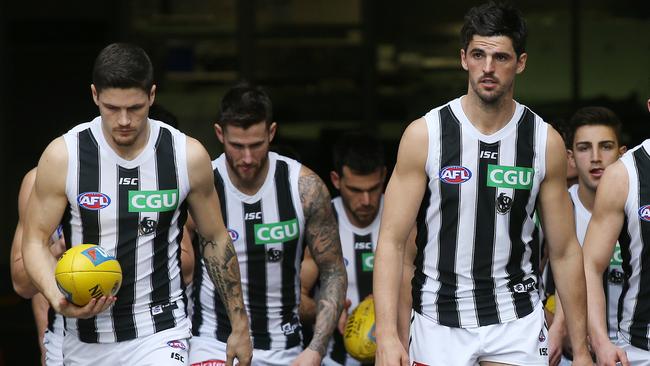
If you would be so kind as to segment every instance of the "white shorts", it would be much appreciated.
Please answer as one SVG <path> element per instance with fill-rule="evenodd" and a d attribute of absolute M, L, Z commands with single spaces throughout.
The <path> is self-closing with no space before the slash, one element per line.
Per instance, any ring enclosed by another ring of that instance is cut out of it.
<path fill-rule="evenodd" d="M 612 342 L 617 346 L 623 349 L 626 353 L 627 357 L 629 361 L 631 366 L 650 366 L 650 352 L 640 348 L 633 346 L 625 340 L 623 335 L 619 333 L 618 335 L 618 339 Z"/>
<path fill-rule="evenodd" d="M 474 328 L 454 328 L 441 325 L 417 313 L 414 314 L 411 326 L 409 354 L 410 359 L 413 364 L 421 363 L 432 366 L 438 365 L 443 366 L 453 365 L 464 366 L 472 366 L 484 361 L 524 366 L 548 365 L 548 332 L 541 303 L 540 301 L 534 311 L 526 317 L 502 324 L 497 324 Z"/>
<path fill-rule="evenodd" d="M 190 340 L 190 345 L 189 366 L 221 366 L 225 365 L 226 357 L 226 343 L 220 342 L 215 337 L 193 336 Z M 298 356 L 302 351 L 302 347 L 299 346 L 288 349 L 274 350 L 267 350 L 253 349 L 252 366 L 286 366 L 291 364 Z"/>
<path fill-rule="evenodd" d="M 44 335 L 43 341 L 43 345 L 45 350 L 45 362 L 46 366 L 63 366 L 63 346 L 64 336 L 63 334 L 59 334 L 48 329 L 46 329 Z"/>
<path fill-rule="evenodd" d="M 63 350 L 65 366 L 105 366 L 123 365 L 144 366 L 164 365 L 171 366 L 188 366 L 188 328 L 174 328 L 159 332 L 152 335 L 127 341 L 111 343 L 83 343 L 74 335 L 67 333 L 64 339 Z"/>

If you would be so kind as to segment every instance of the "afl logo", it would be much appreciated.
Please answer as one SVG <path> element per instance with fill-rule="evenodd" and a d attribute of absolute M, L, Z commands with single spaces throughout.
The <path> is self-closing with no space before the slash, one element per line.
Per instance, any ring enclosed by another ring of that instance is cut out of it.
<path fill-rule="evenodd" d="M 646 205 L 642 207 L 641 207 L 638 212 L 640 218 L 645 221 L 648 222 L 650 222 L 650 205 Z"/>
<path fill-rule="evenodd" d="M 228 232 L 230 236 L 232 241 L 234 242 L 239 238 L 239 234 L 234 230 L 230 229 L 228 229 Z"/>
<path fill-rule="evenodd" d="M 463 183 L 467 181 L 471 178 L 472 174 L 470 170 L 462 166 L 448 166 L 441 169 L 439 173 L 439 177 L 442 182 L 449 184 L 459 184 Z"/>
<path fill-rule="evenodd" d="M 108 195 L 98 192 L 85 192 L 80 194 L 77 198 L 78 204 L 82 207 L 89 210 L 100 210 L 108 206 L 112 202 Z"/>

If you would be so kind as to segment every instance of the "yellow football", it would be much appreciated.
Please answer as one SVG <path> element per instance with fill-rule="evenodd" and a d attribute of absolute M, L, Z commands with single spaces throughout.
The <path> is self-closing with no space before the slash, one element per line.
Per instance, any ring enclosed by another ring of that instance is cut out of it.
<path fill-rule="evenodd" d="M 112 256 L 108 255 L 104 249 L 94 244 L 80 244 L 67 250 L 58 261 L 55 272 L 57 285 L 68 301 L 80 306 L 84 306 L 93 298 L 98 298 L 104 296 L 114 296 L 118 291 L 122 282 L 122 271 L 119 262 Z"/>
<path fill-rule="evenodd" d="M 375 326 L 375 321 L 374 302 L 372 297 L 368 297 L 359 304 L 353 311 L 348 318 L 345 328 L 344 337 L 344 345 L 348 353 L 356 359 L 364 363 L 370 363 L 374 361 L 376 349 Z"/>

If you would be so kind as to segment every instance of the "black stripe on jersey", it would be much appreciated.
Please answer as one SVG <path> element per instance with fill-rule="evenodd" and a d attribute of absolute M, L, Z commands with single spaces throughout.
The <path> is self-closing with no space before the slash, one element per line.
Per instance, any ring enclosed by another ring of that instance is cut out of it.
<path fill-rule="evenodd" d="M 100 167 L 99 148 L 97 143 L 89 128 L 78 133 L 78 154 L 79 158 L 78 185 L 78 193 L 91 192 L 100 192 Z M 100 224 L 99 218 L 100 210 L 91 210 L 79 207 L 81 222 L 83 243 L 100 244 L 100 238 L 99 234 Z M 93 317 L 88 319 L 78 319 L 77 324 L 80 341 L 87 343 L 98 343 L 98 336 L 95 322 L 96 318 Z"/>
<path fill-rule="evenodd" d="M 623 222 L 622 229 L 619 235 L 618 240 L 621 252 L 622 263 L 621 266 L 625 275 L 623 278 L 622 291 L 618 301 L 617 314 L 617 320 L 620 327 L 620 323 L 621 323 L 624 305 L 624 300 L 630 287 L 629 280 L 630 274 L 632 273 L 631 262 L 631 252 L 630 248 L 631 242 L 631 237 L 628 230 L 628 224 L 629 224 L 627 215 L 626 215 Z"/>
<path fill-rule="evenodd" d="M 359 301 L 363 301 L 366 297 L 372 293 L 372 284 L 373 272 L 372 270 L 366 271 L 363 270 L 364 265 L 363 261 L 365 255 L 373 253 L 372 246 L 372 234 L 362 235 L 354 234 L 354 239 L 353 239 L 355 255 L 355 270 L 356 274 L 358 295 Z"/>
<path fill-rule="evenodd" d="M 634 346 L 646 350 L 650 350 L 648 335 L 650 312 L 650 294 L 650 222 L 644 221 L 637 217 L 635 219 L 638 223 L 639 227 L 641 250 L 639 261 L 640 261 L 639 288 L 636 298 L 636 302 L 630 327 L 630 343 Z M 639 207 L 650 203 L 650 158 L 643 147 L 639 147 L 633 154 L 637 170 L 639 189 L 639 198 L 638 196 Z"/>
<path fill-rule="evenodd" d="M 200 292 L 202 287 L 203 277 L 203 273 L 202 256 L 200 250 L 198 233 L 195 233 L 192 243 L 194 254 L 194 260 L 195 266 L 193 274 L 192 287 L 192 307 L 193 305 L 192 314 L 192 336 L 200 336 L 199 330 L 203 323 L 203 307 L 201 301 Z M 215 298 L 219 297 L 215 292 Z"/>
<path fill-rule="evenodd" d="M 460 212 L 460 184 L 447 184 L 440 180 L 440 210 L 441 214 L 439 251 L 438 266 L 441 285 L 436 300 L 440 324 L 452 327 L 460 327 L 458 304 L 456 299 L 457 279 L 455 271 L 458 233 L 458 223 Z M 443 169 L 448 166 L 461 166 L 462 138 L 460 124 L 452 114 L 451 107 L 447 107 L 440 110 L 440 126 L 441 136 L 440 145 L 441 151 L 440 168 Z"/>
<path fill-rule="evenodd" d="M 50 306 L 47 313 L 48 321 L 47 327 L 49 330 L 53 332 L 54 330 L 55 311 L 54 311 L 53 307 Z"/>
<path fill-rule="evenodd" d="M 271 343 L 268 327 L 267 280 L 267 275 L 266 266 L 261 264 L 266 264 L 266 251 L 265 245 L 255 245 L 255 238 L 254 225 L 263 223 L 262 218 L 258 218 L 257 213 L 262 212 L 261 201 L 251 204 L 243 203 L 244 218 L 246 234 L 247 270 L 250 317 L 251 334 L 253 341 L 253 348 L 266 350 L 270 349 Z M 246 221 L 245 217 L 255 217 Z"/>
<path fill-rule="evenodd" d="M 299 321 L 295 315 L 294 310 L 298 302 L 296 298 L 296 282 L 297 276 L 296 265 L 296 261 L 298 246 L 298 238 L 283 243 L 281 299 L 282 303 L 282 325 L 288 324 L 292 330 L 294 325 L 299 325 Z M 288 164 L 284 161 L 278 159 L 276 162 L 275 181 L 279 218 L 280 222 L 298 218 L 297 217 L 292 195 Z M 296 329 L 291 333 L 286 335 L 286 349 L 294 347 L 300 344 L 300 330 Z"/>
<path fill-rule="evenodd" d="M 170 226 L 175 210 L 158 212 L 158 221 L 153 246 L 153 270 L 151 279 L 152 291 L 151 306 L 163 306 L 163 310 L 153 315 L 155 333 L 174 327 L 176 323 L 173 313 L 174 306 L 170 306 L 171 282 L 169 271 L 168 249 L 170 245 L 177 245 L 180 253 L 180 242 L 178 236 L 175 243 L 169 243 L 168 238 Z M 173 139 L 170 130 L 161 127 L 156 146 L 156 161 L 158 185 L 158 190 L 170 190 L 179 188 Z M 178 260 L 179 272 L 182 271 Z"/>
<path fill-rule="evenodd" d="M 70 249 L 72 246 L 72 231 L 71 222 L 72 216 L 71 211 L 72 209 L 69 201 L 64 211 L 61 221 L 62 231 L 66 249 Z"/>
<path fill-rule="evenodd" d="M 428 242 L 428 228 L 426 222 L 426 214 L 429 207 L 431 196 L 431 191 L 429 187 L 429 181 L 427 181 L 426 189 L 417 215 L 416 223 L 417 227 L 416 238 L 416 244 L 417 252 L 414 261 L 415 270 L 414 275 L 411 281 L 413 303 L 412 308 L 421 315 L 422 313 L 422 288 L 426 281 L 426 276 L 423 271 L 424 267 L 424 250 Z"/>
<path fill-rule="evenodd" d="M 135 286 L 137 274 L 137 245 L 139 218 L 139 212 L 129 212 L 129 190 L 139 190 L 140 175 L 138 168 L 128 169 L 118 166 L 117 190 L 118 194 L 118 244 L 116 248 L 116 258 L 121 265 L 123 280 L 116 303 L 111 309 L 114 329 L 117 342 L 133 339 L 138 336 L 133 311 L 136 294 Z M 119 185 L 123 178 L 128 178 L 132 183 L 136 177 L 138 182 L 134 185 Z"/>
<path fill-rule="evenodd" d="M 474 237 L 475 249 L 473 254 L 472 273 L 474 284 L 474 294 L 478 321 L 480 326 L 499 323 L 499 319 L 495 293 L 495 283 L 492 272 L 495 243 L 496 210 L 497 188 L 487 186 L 488 164 L 498 165 L 499 142 L 488 144 L 481 141 L 479 145 L 479 156 L 484 156 L 483 151 L 491 153 L 484 155 L 491 158 L 479 158 L 478 165 L 476 200 L 476 220 Z"/>
<path fill-rule="evenodd" d="M 231 326 L 225 306 L 218 292 L 215 291 L 214 298 L 214 307 L 216 310 L 216 321 L 217 319 L 216 338 L 222 342 L 227 342 L 227 339 L 231 332 Z M 220 200 L 220 207 L 224 224 L 228 228 L 227 205 L 223 179 L 216 168 L 214 170 L 214 175 L 215 187 Z"/>
<path fill-rule="evenodd" d="M 527 216 L 526 207 L 530 198 L 531 190 L 513 189 L 513 194 L 509 220 L 509 235 L 511 243 L 511 253 L 506 268 L 508 275 L 508 286 L 511 290 L 516 312 L 518 318 L 524 317 L 533 311 L 533 306 L 529 292 L 515 292 L 514 287 L 523 283 L 525 274 L 521 264 L 523 256 L 525 252 L 527 243 L 524 243 L 522 239 L 522 231 L 525 220 Z M 526 108 L 518 124 L 517 129 L 516 154 L 515 166 L 533 168 L 533 162 L 535 154 L 535 116 L 531 111 Z"/>
<path fill-rule="evenodd" d="M 341 365 L 345 365 L 346 357 L 347 359 L 347 354 L 344 343 L 343 338 L 337 328 L 332 332 L 333 345 L 332 349 L 329 355 L 330 358 L 335 361 Z"/>

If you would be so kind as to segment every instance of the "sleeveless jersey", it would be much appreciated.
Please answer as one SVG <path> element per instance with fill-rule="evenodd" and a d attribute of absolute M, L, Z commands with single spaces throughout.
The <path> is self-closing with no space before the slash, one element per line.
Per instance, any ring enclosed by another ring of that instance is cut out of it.
<path fill-rule="evenodd" d="M 619 237 L 622 260 L 622 266 L 625 273 L 621 298 L 619 302 L 619 329 L 624 338 L 633 346 L 646 350 L 650 350 L 650 139 L 646 139 L 642 144 L 627 152 L 621 159 L 627 171 L 629 180 L 627 197 L 625 205 L 625 222 Z"/>
<path fill-rule="evenodd" d="M 539 233 L 533 218 L 537 196 L 545 174 L 545 154 L 548 125 L 526 107 L 517 103 L 513 117 L 502 129 L 491 135 L 484 135 L 473 126 L 464 113 L 460 97 L 427 113 L 425 118 L 428 134 L 428 154 L 425 168 L 429 180 L 417 216 L 415 274 L 412 282 L 414 311 L 444 326 L 468 328 L 508 322 L 531 314 L 539 300 L 537 289 L 537 273 L 539 253 Z"/>
<path fill-rule="evenodd" d="M 250 321 L 253 348 L 263 350 L 291 348 L 300 345 L 301 337 L 298 309 L 300 297 L 300 281 L 299 276 L 303 250 L 304 217 L 298 187 L 299 174 L 302 164 L 292 159 L 270 152 L 268 156 L 269 169 L 265 181 L 256 194 L 247 195 L 238 190 L 229 179 L 225 154 L 213 161 L 215 184 L 220 200 L 222 216 L 231 237 L 239 261 L 244 302 Z M 231 330 L 227 312 L 206 270 L 203 260 L 197 257 L 192 292 L 192 334 L 198 336 L 215 337 L 222 342 L 226 342 Z M 198 245 L 195 240 L 195 253 L 199 253 Z"/>
<path fill-rule="evenodd" d="M 84 243 L 98 244 L 109 254 L 118 260 L 122 268 L 123 280 L 114 305 L 106 311 L 90 319 L 66 319 L 66 330 L 78 336 L 82 342 L 91 343 L 119 342 L 146 336 L 175 327 L 187 327 L 189 337 L 189 323 L 185 310 L 185 301 L 180 262 L 182 229 L 187 217 L 185 199 L 189 191 L 186 150 L 186 135 L 162 122 L 148 119 L 150 130 L 147 145 L 134 160 L 125 160 L 118 156 L 105 139 L 101 125 L 101 116 L 92 121 L 79 125 L 64 135 L 69 157 L 66 191 L 69 203 L 63 218 L 64 237 L 68 247 Z"/>
<path fill-rule="evenodd" d="M 618 301 L 620 297 L 622 289 L 623 275 L 621 264 L 620 244 L 617 242 L 607 271 L 604 275 L 603 282 L 606 298 L 606 314 L 608 330 L 610 339 L 616 339 L 618 330 L 618 321 L 617 317 Z M 580 200 L 578 194 L 578 183 L 569 188 L 570 196 L 573 202 L 577 237 L 581 246 L 584 244 L 584 240 L 589 222 L 591 218 L 591 213 L 584 206 Z"/>
<path fill-rule="evenodd" d="M 342 198 L 338 196 L 331 201 L 337 219 L 342 250 L 347 273 L 348 285 L 346 297 L 352 301 L 349 310 L 352 311 L 364 299 L 372 293 L 372 282 L 374 263 L 374 253 L 376 248 L 379 231 L 381 215 L 383 210 L 383 196 L 382 196 L 379 209 L 376 217 L 370 225 L 364 228 L 359 228 L 351 223 L 345 211 Z M 347 354 L 343 342 L 343 337 L 335 328 L 326 357 L 342 365 L 350 366 L 355 365 L 360 365 L 360 363 Z"/>

